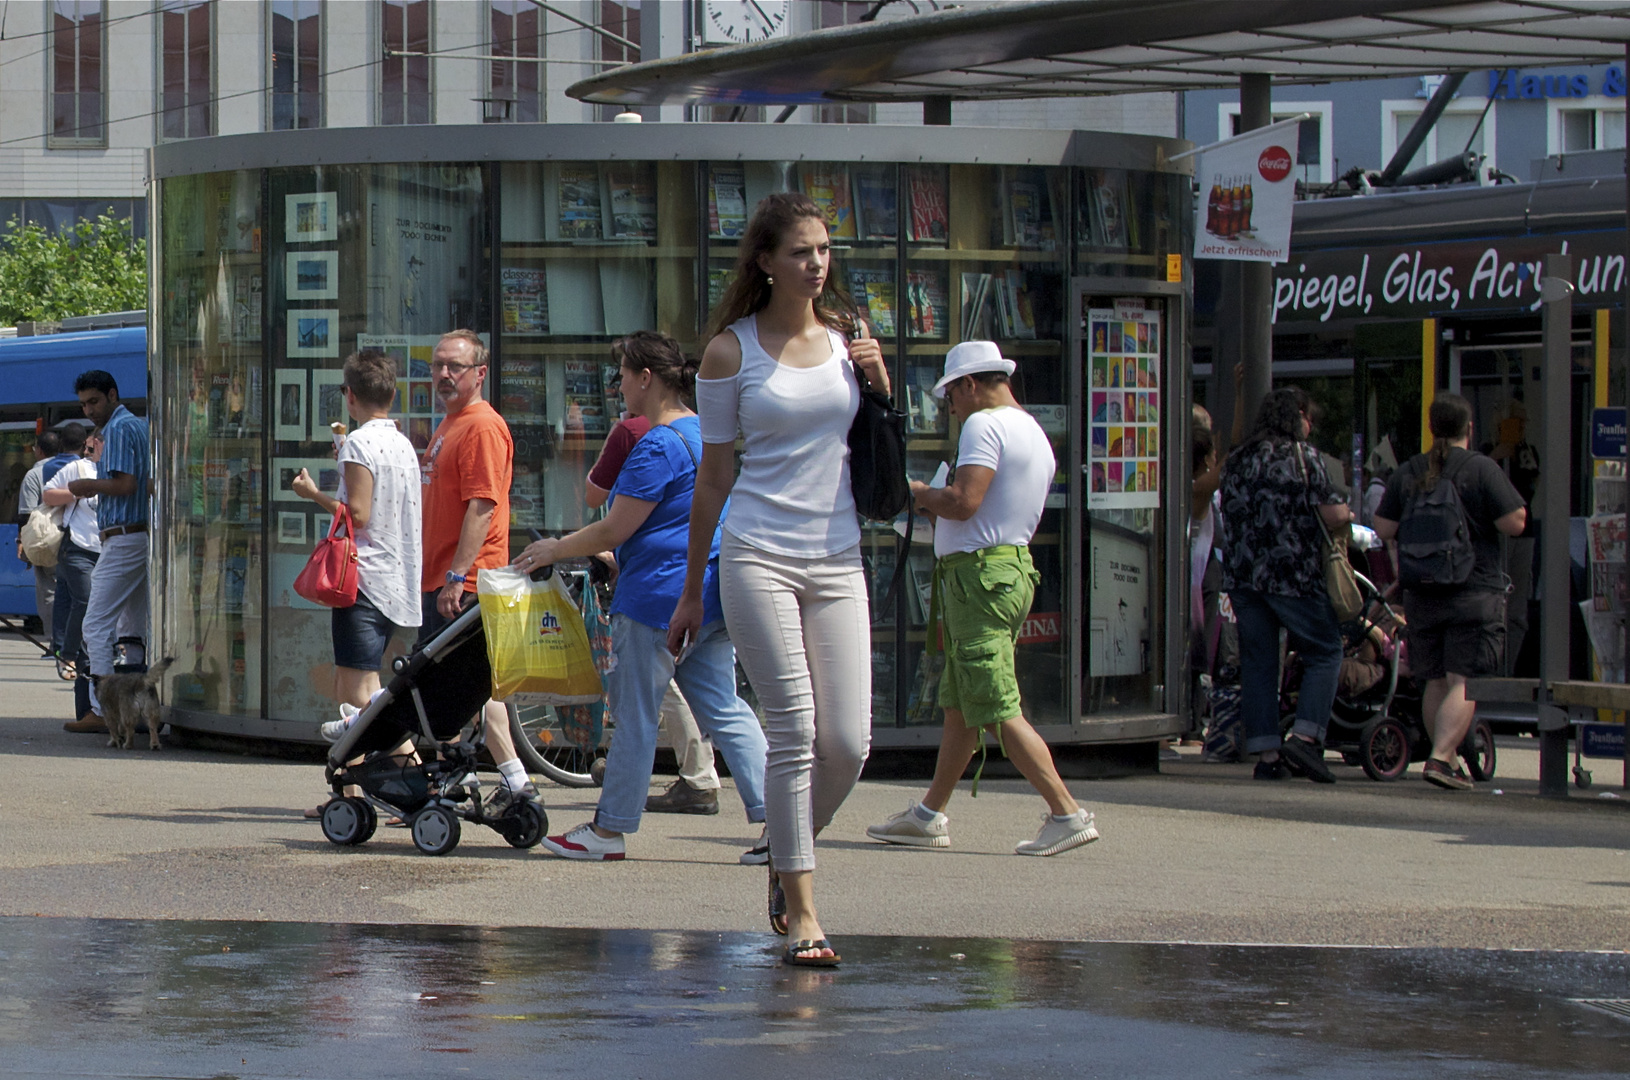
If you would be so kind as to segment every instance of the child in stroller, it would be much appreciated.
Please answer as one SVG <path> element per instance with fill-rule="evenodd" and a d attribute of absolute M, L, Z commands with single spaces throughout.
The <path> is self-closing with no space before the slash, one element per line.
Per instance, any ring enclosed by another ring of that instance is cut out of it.
<path fill-rule="evenodd" d="M 479 606 L 472 606 L 414 653 L 394 661 L 394 676 L 330 749 L 326 773 L 333 795 L 320 814 L 323 833 L 333 843 L 350 847 L 367 841 L 376 829 L 378 808 L 401 816 L 410 828 L 413 843 L 424 854 L 441 855 L 453 850 L 460 840 L 461 820 L 491 827 L 516 849 L 536 846 L 548 829 L 547 815 L 534 800 L 511 803 L 505 812 L 492 817 L 484 812 L 477 772 L 477 757 L 484 742 L 481 709 L 492 693 L 492 678 Z M 404 742 L 417 742 L 420 754 L 397 754 Z M 354 784 L 364 794 L 346 797 L 344 787 Z M 463 730 L 474 721 L 468 738 Z M 423 760 L 433 750 L 434 760 Z"/>
<path fill-rule="evenodd" d="M 1360 766 L 1373 781 L 1393 781 L 1404 774 L 1411 763 L 1431 756 L 1432 740 L 1423 720 L 1421 689 L 1407 671 L 1407 655 L 1402 635 L 1405 617 L 1392 606 L 1382 591 L 1367 576 L 1354 572 L 1366 605 L 1358 618 L 1342 625 L 1344 656 L 1324 749 L 1338 751 L 1346 764 Z M 1460 750 L 1470 774 L 1478 781 L 1492 779 L 1495 769 L 1495 751 L 1491 729 L 1485 720 L 1477 719 Z M 1293 655 L 1286 666 L 1281 702 L 1282 726 L 1287 732 L 1294 720 L 1302 666 Z"/>

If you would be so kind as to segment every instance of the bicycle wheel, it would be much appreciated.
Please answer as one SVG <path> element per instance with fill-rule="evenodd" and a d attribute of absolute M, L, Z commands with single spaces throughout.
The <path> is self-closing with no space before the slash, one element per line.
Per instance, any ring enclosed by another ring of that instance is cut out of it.
<path fill-rule="evenodd" d="M 508 710 L 512 734 L 518 754 L 528 769 L 542 774 L 556 783 L 566 787 L 583 788 L 596 786 L 591 770 L 600 748 L 586 749 L 561 737 L 554 711 L 547 706 L 531 705 L 520 707 L 509 703 Z"/>

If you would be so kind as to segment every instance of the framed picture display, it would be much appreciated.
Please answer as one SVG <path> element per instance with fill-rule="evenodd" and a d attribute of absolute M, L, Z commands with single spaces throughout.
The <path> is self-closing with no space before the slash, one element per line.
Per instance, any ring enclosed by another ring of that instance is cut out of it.
<path fill-rule="evenodd" d="M 285 195 L 285 239 L 288 244 L 337 241 L 337 192 L 316 192 Z"/>
<path fill-rule="evenodd" d="M 338 251 L 291 251 L 286 254 L 286 296 L 291 301 L 320 300 L 338 299 L 337 274 Z"/>
<path fill-rule="evenodd" d="M 343 371 L 330 369 L 311 371 L 310 421 L 311 425 L 310 441 L 315 442 L 331 442 L 333 433 L 331 425 L 336 422 L 344 424 L 348 430 L 352 424 L 348 414 L 343 391 Z"/>
<path fill-rule="evenodd" d="M 304 441 L 307 437 L 307 409 L 306 405 L 307 373 L 304 369 L 292 369 L 284 368 L 275 370 L 273 410 L 274 414 L 273 434 L 275 439 L 281 441 Z"/>
<path fill-rule="evenodd" d="M 277 543 L 289 545 L 305 545 L 307 541 L 307 513 L 301 512 L 279 511 L 277 517 Z"/>
<path fill-rule="evenodd" d="M 1154 508 L 1161 505 L 1160 418 L 1162 312 L 1146 309 L 1140 299 L 1088 311 L 1087 368 L 1087 411 L 1088 507 L 1092 509 Z"/>
<path fill-rule="evenodd" d="M 339 356 L 339 346 L 336 310 L 322 309 L 292 309 L 287 310 L 287 355 L 292 358 L 333 358 Z"/>

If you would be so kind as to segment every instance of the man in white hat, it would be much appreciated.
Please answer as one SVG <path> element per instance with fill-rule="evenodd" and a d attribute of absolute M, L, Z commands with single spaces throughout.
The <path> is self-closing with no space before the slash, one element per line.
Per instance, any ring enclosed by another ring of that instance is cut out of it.
<path fill-rule="evenodd" d="M 1093 817 L 1070 796 L 1056 771 L 1049 748 L 1023 717 L 1014 666 L 1015 645 L 1039 579 L 1028 552 L 1057 466 L 1048 436 L 1012 395 L 1009 378 L 1015 367 L 992 342 L 974 341 L 956 345 L 947 353 L 945 374 L 933 389 L 962 423 L 954 481 L 942 489 L 911 481 L 916 505 L 936 517 L 934 604 L 941 621 L 946 662 L 937 700 L 944 710 L 944 728 L 934 778 L 926 797 L 884 823 L 868 827 L 867 836 L 890 843 L 939 848 L 950 847 L 945 806 L 988 729 L 1012 762 L 1046 800 L 1049 809 L 1037 838 L 1016 845 L 1017 854 L 1048 856 L 1097 840 Z M 939 635 L 929 626 L 928 647 L 933 650 Z"/>

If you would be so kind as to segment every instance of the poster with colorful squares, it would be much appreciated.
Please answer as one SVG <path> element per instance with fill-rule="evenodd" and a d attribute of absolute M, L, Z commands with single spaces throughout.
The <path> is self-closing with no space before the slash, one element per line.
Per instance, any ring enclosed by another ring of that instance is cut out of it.
<path fill-rule="evenodd" d="M 1148 310 L 1143 299 L 1118 299 L 1113 308 L 1089 309 L 1086 364 L 1089 400 L 1087 449 L 1089 509 L 1153 508 L 1160 506 L 1161 446 L 1159 400 L 1162 365 L 1161 311 Z"/>

